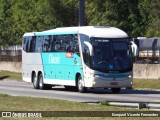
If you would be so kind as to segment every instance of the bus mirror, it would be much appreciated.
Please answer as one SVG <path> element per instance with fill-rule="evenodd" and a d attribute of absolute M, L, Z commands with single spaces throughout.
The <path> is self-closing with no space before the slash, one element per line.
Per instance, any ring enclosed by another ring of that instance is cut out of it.
<path fill-rule="evenodd" d="M 89 48 L 90 56 L 91 56 L 95 55 L 93 53 L 93 49 L 92 45 L 88 42 L 84 41 L 84 42 L 88 47 Z"/>
<path fill-rule="evenodd" d="M 138 48 L 136 44 L 132 41 L 130 42 L 131 44 L 131 48 L 133 57 L 134 57 L 138 56 Z"/>

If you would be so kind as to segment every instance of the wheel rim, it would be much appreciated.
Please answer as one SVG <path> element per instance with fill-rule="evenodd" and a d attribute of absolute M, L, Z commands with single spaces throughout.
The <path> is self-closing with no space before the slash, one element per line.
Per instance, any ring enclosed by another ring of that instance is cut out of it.
<path fill-rule="evenodd" d="M 37 80 L 35 75 L 34 74 L 33 82 L 34 86 L 37 86 Z"/>
<path fill-rule="evenodd" d="M 81 77 L 78 82 L 78 89 L 81 90 L 82 90 L 82 82 Z"/>
<path fill-rule="evenodd" d="M 43 79 L 41 75 L 40 74 L 39 83 L 40 88 L 44 87 L 43 86 Z"/>

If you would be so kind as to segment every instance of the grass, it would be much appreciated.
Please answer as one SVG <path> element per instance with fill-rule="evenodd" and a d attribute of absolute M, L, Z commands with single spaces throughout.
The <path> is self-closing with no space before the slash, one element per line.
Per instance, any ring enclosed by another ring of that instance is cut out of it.
<path fill-rule="evenodd" d="M 60 100 L 43 98 L 25 97 L 10 96 L 5 94 L 0 94 L 0 111 L 40 111 L 99 111 L 97 114 L 102 111 L 102 112 L 107 111 L 123 111 L 130 112 L 132 111 L 139 112 L 137 111 L 142 112 L 145 110 L 132 109 L 121 107 L 117 107 L 105 105 L 97 104 L 92 104 L 73 102 L 64 100 Z M 118 117 L 44 117 L 46 118 L 41 118 L 45 120 L 52 119 L 68 120 L 72 119 L 77 120 L 77 119 L 84 120 L 82 119 L 93 120 L 91 119 L 100 120 L 98 119 L 107 120 L 105 119 L 112 120 L 143 120 L 146 118 L 130 117 L 121 117 L 123 118 Z M 151 120 L 153 119 L 152 117 L 148 117 L 147 120 Z M 10 118 L 6 118 L 6 120 L 11 120 L 14 118 L 8 119 Z M 158 120 L 159 119 L 155 117 L 154 120 Z M 25 119 L 29 120 L 27 118 L 22 118 L 25 120 Z M 17 118 L 14 119 L 17 120 Z M 83 116 L 83 114 L 81 115 Z M 35 119 L 34 117 L 33 119 Z M 39 117 L 38 119 L 40 119 Z"/>
<path fill-rule="evenodd" d="M 148 89 L 160 89 L 160 80 L 158 79 L 134 79 L 133 82 L 133 86 L 134 90 L 135 88 Z"/>
<path fill-rule="evenodd" d="M 9 111 L 7 110 L 16 111 L 14 110 L 19 111 L 103 111 L 108 110 L 106 111 L 116 110 L 123 111 L 128 110 L 128 109 L 121 107 L 117 107 L 105 105 L 99 104 L 91 104 L 75 102 L 65 100 L 61 100 L 45 98 L 26 97 L 18 96 L 12 96 L 5 94 L 0 94 L 0 111 Z"/>
<path fill-rule="evenodd" d="M 6 71 L 2 71 L 4 70 L 0 71 L 0 80 L 6 79 L 13 80 L 22 80 L 22 75 L 23 74 L 14 72 Z"/>

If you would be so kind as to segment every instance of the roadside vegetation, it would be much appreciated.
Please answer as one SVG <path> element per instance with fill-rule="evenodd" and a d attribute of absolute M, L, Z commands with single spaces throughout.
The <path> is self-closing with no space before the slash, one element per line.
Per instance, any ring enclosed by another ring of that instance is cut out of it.
<path fill-rule="evenodd" d="M 141 89 L 139 88 L 144 89 L 160 89 L 160 79 L 134 79 L 133 82 L 133 88 L 136 89 Z"/>
<path fill-rule="evenodd" d="M 21 112 L 30 111 L 100 111 L 98 112 L 103 111 L 101 112 L 108 111 L 114 111 L 112 112 L 119 111 L 123 111 L 130 112 L 132 111 L 141 112 L 145 110 L 130 108 L 120 107 L 109 106 L 106 104 L 92 104 L 73 102 L 64 100 L 60 100 L 43 98 L 25 97 L 9 96 L 11 95 L 4 94 L 0 94 L 0 111 L 23 111 Z M 111 117 L 71 117 L 44 117 L 46 118 L 41 118 L 46 120 L 51 119 L 62 119 L 76 119 L 74 120 L 81 119 L 86 119 L 88 120 L 97 119 L 107 120 L 105 119 L 120 120 L 142 120 L 146 119 L 142 117 L 141 118 L 135 117 Z M 153 119 L 152 117 L 148 117 L 147 120 L 149 120 Z M 155 117 L 154 120 L 158 120 L 159 119 Z M 17 118 L 11 118 L 9 119 L 13 119 L 17 120 Z M 28 118 L 24 118 L 22 119 L 27 119 Z M 5 119 L 8 120 L 9 118 Z M 84 115 L 82 114 L 81 114 L 82 116 Z M 34 119 L 36 118 L 31 118 Z M 21 119 L 23 118 L 19 118 Z M 39 117 L 38 119 L 40 119 Z"/>
<path fill-rule="evenodd" d="M 61 27 L 78 26 L 78 0 L 20 0 L 0 0 L 0 29 L 1 33 L 0 38 L 0 45 L 6 45 L 21 44 L 21 39 L 24 33 L 34 31 L 42 31 L 56 28 L 57 27 Z M 160 36 L 160 14 L 159 10 L 160 6 L 160 1 L 158 0 L 99 0 L 85 0 L 85 25 L 89 25 L 112 26 L 117 27 L 123 30 L 129 34 L 129 36 L 135 37 L 142 36 L 151 37 Z"/>
<path fill-rule="evenodd" d="M 22 80 L 22 73 L 11 72 L 9 71 L 2 71 L 4 70 L 0 71 L 0 80 L 5 80 L 3 79 L 12 80 Z"/>

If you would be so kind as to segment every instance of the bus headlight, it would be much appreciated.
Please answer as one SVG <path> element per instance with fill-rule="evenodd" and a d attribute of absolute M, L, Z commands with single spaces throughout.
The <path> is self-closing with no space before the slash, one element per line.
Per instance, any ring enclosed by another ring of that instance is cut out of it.
<path fill-rule="evenodd" d="M 132 78 L 132 75 L 129 75 L 128 78 Z"/>
<path fill-rule="evenodd" d="M 94 74 L 95 79 L 96 78 L 100 78 L 100 76 L 96 74 Z"/>

